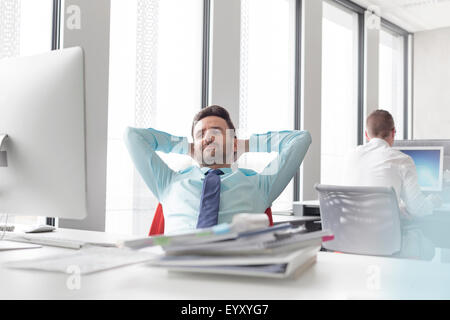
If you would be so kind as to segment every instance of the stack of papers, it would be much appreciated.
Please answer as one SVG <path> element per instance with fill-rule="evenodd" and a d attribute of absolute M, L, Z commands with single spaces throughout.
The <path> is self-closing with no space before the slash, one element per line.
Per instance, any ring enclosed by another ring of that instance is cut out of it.
<path fill-rule="evenodd" d="M 327 231 L 307 232 L 302 228 L 294 227 L 289 224 L 278 225 L 278 226 L 238 233 L 221 234 L 216 237 L 210 235 L 206 238 L 199 239 L 198 235 L 193 234 L 190 239 L 188 235 L 183 235 L 183 241 L 176 241 L 176 236 L 172 239 L 167 239 L 166 245 L 162 245 L 165 255 L 150 262 L 151 266 L 163 267 L 173 271 L 210 273 L 279 278 L 286 278 L 297 274 L 315 261 L 316 255 L 320 249 L 323 241 L 327 241 L 333 238 L 331 233 Z"/>

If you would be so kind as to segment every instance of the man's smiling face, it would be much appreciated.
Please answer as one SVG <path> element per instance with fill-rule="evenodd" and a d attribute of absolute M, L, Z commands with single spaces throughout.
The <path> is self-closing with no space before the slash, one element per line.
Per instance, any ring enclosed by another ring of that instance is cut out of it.
<path fill-rule="evenodd" d="M 226 122 L 223 118 L 215 116 L 209 116 L 202 119 L 195 124 L 193 132 L 194 150 L 194 159 L 202 166 L 226 164 L 231 164 L 235 150 L 234 135 L 234 130 L 230 130 Z"/>

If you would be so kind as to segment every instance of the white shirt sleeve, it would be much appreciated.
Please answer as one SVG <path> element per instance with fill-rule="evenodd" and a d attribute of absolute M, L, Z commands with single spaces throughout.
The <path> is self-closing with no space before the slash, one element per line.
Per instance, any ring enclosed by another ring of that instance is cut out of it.
<path fill-rule="evenodd" d="M 344 157 L 344 161 L 343 162 L 344 164 L 340 174 L 340 184 L 346 186 L 351 186 L 355 185 L 353 175 L 354 177 L 354 174 L 351 169 L 354 165 L 355 161 L 354 160 L 354 155 L 355 151 L 353 149 L 352 151 L 347 153 Z"/>
<path fill-rule="evenodd" d="M 418 178 L 416 168 L 414 162 L 409 156 L 402 165 L 402 186 L 401 193 L 400 197 L 403 201 L 409 214 L 416 216 L 424 216 L 429 215 L 433 213 L 434 206 L 431 200 L 430 196 L 426 197 L 421 190 L 418 182 Z"/>

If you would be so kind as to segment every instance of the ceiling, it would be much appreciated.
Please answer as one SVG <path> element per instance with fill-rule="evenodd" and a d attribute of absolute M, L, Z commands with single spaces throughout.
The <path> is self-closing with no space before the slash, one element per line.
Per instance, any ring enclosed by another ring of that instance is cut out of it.
<path fill-rule="evenodd" d="M 375 6 L 379 8 L 379 11 L 382 17 L 410 32 L 417 32 L 435 29 L 446 27 L 450 27 L 450 0 L 354 0 L 352 1 L 366 8 L 370 6 Z"/>

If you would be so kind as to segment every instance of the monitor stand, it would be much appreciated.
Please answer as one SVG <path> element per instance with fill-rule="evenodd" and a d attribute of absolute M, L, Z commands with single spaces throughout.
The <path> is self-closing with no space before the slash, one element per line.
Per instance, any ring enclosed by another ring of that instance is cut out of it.
<path fill-rule="evenodd" d="M 7 142 L 8 135 L 4 134 L 0 134 L 0 167 L 7 167 L 8 165 L 7 158 L 7 154 L 5 150 L 6 140 Z"/>

